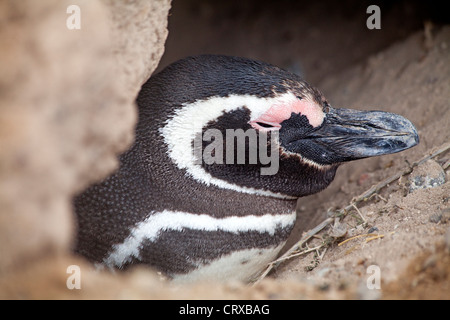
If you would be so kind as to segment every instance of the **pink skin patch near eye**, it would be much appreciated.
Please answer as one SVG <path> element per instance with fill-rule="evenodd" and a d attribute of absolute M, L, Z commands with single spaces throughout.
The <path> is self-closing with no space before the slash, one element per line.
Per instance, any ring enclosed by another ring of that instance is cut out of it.
<path fill-rule="evenodd" d="M 258 118 L 249 122 L 256 129 L 264 131 L 279 130 L 283 121 L 289 119 L 292 113 L 302 114 L 306 116 L 311 126 L 316 127 L 320 126 L 324 119 L 325 115 L 320 106 L 316 103 L 307 99 L 297 99 L 287 104 L 278 104 L 274 105 Z"/>

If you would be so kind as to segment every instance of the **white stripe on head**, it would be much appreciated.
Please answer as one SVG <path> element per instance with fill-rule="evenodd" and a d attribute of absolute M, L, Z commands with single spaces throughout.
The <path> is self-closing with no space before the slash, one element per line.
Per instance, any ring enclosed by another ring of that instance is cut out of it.
<path fill-rule="evenodd" d="M 106 265 L 112 267 L 116 266 L 120 267 L 134 258 L 139 258 L 139 253 L 144 241 L 156 241 L 161 231 L 172 230 L 181 231 L 185 229 L 208 231 L 222 231 L 234 233 L 254 231 L 262 233 L 269 233 L 272 237 L 278 228 L 285 228 L 293 225 L 296 218 L 296 211 L 289 214 L 253 216 L 254 215 L 241 216 L 232 216 L 225 218 L 219 219 L 205 214 L 199 215 L 183 212 L 164 210 L 164 211 L 152 214 L 145 220 L 134 227 L 130 234 L 123 243 L 119 244 L 113 246 L 113 250 L 107 258 L 102 262 Z"/>
<path fill-rule="evenodd" d="M 213 185 L 220 188 L 232 190 L 244 193 L 288 199 L 295 199 L 295 197 L 269 191 L 240 186 L 234 184 L 214 177 L 205 171 L 200 164 L 196 163 L 196 159 L 193 152 L 192 143 L 194 139 L 197 135 L 202 133 L 202 129 L 211 121 L 218 118 L 225 112 L 229 112 L 245 106 L 251 111 L 250 122 L 256 120 L 274 105 L 291 105 L 297 98 L 290 91 L 271 98 L 261 98 L 250 95 L 232 95 L 225 97 L 213 97 L 195 102 L 190 104 L 184 104 L 182 108 L 178 109 L 173 117 L 167 121 L 165 126 L 159 131 L 168 147 L 168 155 L 179 169 L 185 169 L 188 175 L 198 182 L 208 185 Z"/>

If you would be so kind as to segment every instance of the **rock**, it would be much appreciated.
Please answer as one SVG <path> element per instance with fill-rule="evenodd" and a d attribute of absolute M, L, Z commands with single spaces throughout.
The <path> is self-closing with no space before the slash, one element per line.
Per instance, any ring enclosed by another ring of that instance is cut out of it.
<path fill-rule="evenodd" d="M 0 75 L 0 187 L 0 271 L 13 270 L 39 257 L 69 252 L 75 224 L 71 210 L 71 198 L 90 183 L 104 177 L 117 167 L 117 154 L 124 151 L 133 140 L 133 132 L 136 116 L 134 101 L 140 86 L 155 68 L 163 52 L 170 0 L 129 2 L 74 0 L 49 0 L 45 1 L 0 1 L 0 21 L 9 27 L 0 28 Z M 80 7 L 80 29 L 68 29 L 66 23 L 68 16 L 67 9 L 71 4 Z"/>
<path fill-rule="evenodd" d="M 374 226 L 370 228 L 367 233 L 370 234 L 376 232 L 380 231 L 379 230 L 376 226 Z"/>
<path fill-rule="evenodd" d="M 408 177 L 409 185 L 409 192 L 419 189 L 424 189 L 436 187 L 444 184 L 446 180 L 445 172 L 442 168 L 435 160 L 429 160 L 414 169 L 413 173 Z"/>

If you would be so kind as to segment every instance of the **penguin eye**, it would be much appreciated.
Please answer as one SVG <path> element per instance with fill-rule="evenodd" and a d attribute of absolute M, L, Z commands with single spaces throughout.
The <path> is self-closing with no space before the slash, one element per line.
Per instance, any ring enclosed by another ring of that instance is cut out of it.
<path fill-rule="evenodd" d="M 262 122 L 256 122 L 256 124 L 264 128 L 273 128 L 274 126 L 270 124 Z"/>

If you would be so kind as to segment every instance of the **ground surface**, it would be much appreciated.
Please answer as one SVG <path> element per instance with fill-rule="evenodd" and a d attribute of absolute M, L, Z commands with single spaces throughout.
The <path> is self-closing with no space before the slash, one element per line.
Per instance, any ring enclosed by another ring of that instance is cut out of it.
<path fill-rule="evenodd" d="M 337 75 L 335 80 L 331 78 L 323 84 L 322 90 L 329 91 L 329 99 L 340 106 L 366 107 L 395 112 L 406 116 L 417 126 L 421 140 L 420 145 L 404 153 L 356 162 L 344 166 L 329 189 L 320 194 L 299 201 L 299 230 L 311 228 L 311 221 L 320 222 L 327 210 L 345 207 L 352 199 L 379 182 L 400 172 L 429 153 L 449 144 L 450 140 L 450 107 L 449 54 L 447 47 L 450 36 L 450 28 L 439 31 L 428 48 L 423 46 L 425 39 L 423 34 L 416 34 L 380 53 L 371 56 L 366 62 Z M 309 246 L 315 246 L 317 242 L 332 241 L 322 259 L 312 257 L 322 253 L 323 249 L 286 264 L 277 271 L 277 277 L 289 277 L 296 274 L 330 285 L 341 286 L 356 279 L 367 278 L 366 270 L 369 265 L 379 265 L 383 282 L 387 283 L 404 277 L 405 268 L 412 263 L 421 268 L 413 258 L 428 250 L 433 251 L 437 242 L 443 241 L 445 233 L 449 231 L 450 184 L 442 166 L 448 168 L 449 153 L 444 153 L 420 165 L 409 174 L 395 180 L 369 200 L 361 203 L 344 218 L 340 218 L 338 227 L 347 231 L 329 229 L 318 236 Z M 443 291 L 435 290 L 435 295 L 450 298 L 449 278 L 444 278 Z M 367 232 L 381 237 L 368 242 Z M 355 235 L 366 235 L 341 244 L 337 244 Z M 329 239 L 334 233 L 338 238 Z M 346 79 L 345 83 L 336 79 Z M 308 221 L 303 223 L 302 218 Z"/>
<path fill-rule="evenodd" d="M 382 30 L 368 30 L 365 25 L 366 14 L 364 5 L 360 4 L 348 9 L 329 7 L 326 3 L 306 6 L 294 5 L 288 11 L 284 6 L 265 2 L 257 10 L 249 4 L 238 10 L 235 3 L 214 7 L 203 0 L 179 3 L 175 1 L 169 23 L 169 36 L 161 67 L 183 56 L 200 53 L 217 53 L 246 56 L 267 61 L 300 73 L 323 92 L 333 106 L 360 109 L 376 109 L 398 113 L 410 119 L 417 127 L 421 142 L 416 148 L 398 154 L 359 161 L 342 166 L 338 171 L 336 179 L 328 189 L 316 195 L 300 199 L 298 205 L 298 223 L 285 251 L 302 238 L 302 233 L 313 228 L 337 210 L 349 205 L 354 198 L 385 179 L 402 172 L 407 172 L 410 165 L 434 151 L 444 150 L 450 141 L 450 27 L 421 16 L 422 6 L 416 2 L 410 5 L 398 2 L 391 6 L 381 6 L 383 20 Z M 450 240 L 450 190 L 448 162 L 450 153 L 445 151 L 382 188 L 368 200 L 359 203 L 344 216 L 340 216 L 301 248 L 318 248 L 309 253 L 292 258 L 279 264 L 268 276 L 280 281 L 299 281 L 341 297 L 345 296 L 399 298 L 450 298 L 449 260 Z M 379 268 L 382 290 L 368 290 L 366 283 L 373 280 L 370 265 Z M 323 12 L 329 13 L 326 19 L 320 18 Z"/>

